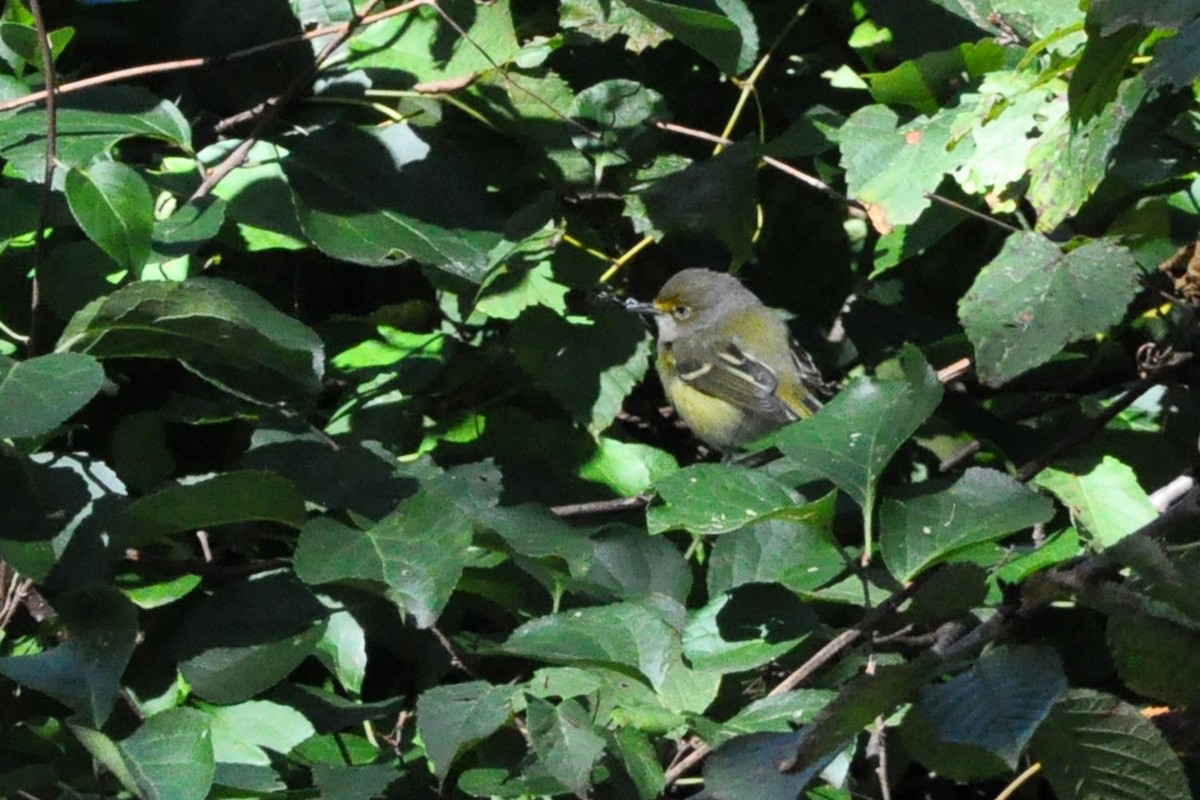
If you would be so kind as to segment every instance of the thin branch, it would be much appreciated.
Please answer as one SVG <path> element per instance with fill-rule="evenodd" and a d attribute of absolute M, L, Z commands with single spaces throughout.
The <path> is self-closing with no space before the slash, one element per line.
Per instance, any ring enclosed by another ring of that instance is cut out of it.
<path fill-rule="evenodd" d="M 961 378 L 971 369 L 972 363 L 971 359 L 964 357 L 938 370 L 937 373 L 938 380 L 943 384 L 948 384 Z"/>
<path fill-rule="evenodd" d="M 249 135 L 237 147 L 209 172 L 190 198 L 189 202 L 205 197 L 231 172 L 243 163 L 251 148 L 256 144 L 268 127 L 274 123 L 283 109 L 310 89 L 321 68 L 339 47 L 347 41 L 363 22 L 366 17 L 382 0 L 370 0 L 363 12 L 340 26 L 341 30 L 331 39 L 314 59 L 312 64 L 297 77 L 262 115 Z M 437 5 L 431 0 L 413 0 L 394 9 L 398 14 L 400 9 L 407 11 L 426 5 Z"/>
<path fill-rule="evenodd" d="M 640 252 L 654 242 L 654 237 L 651 235 L 647 235 L 619 257 L 613 260 L 612 264 L 600 278 L 599 282 L 603 284 L 608 282 L 611 278 Z"/>
<path fill-rule="evenodd" d="M 816 189 L 849 207 L 866 214 L 866 209 L 861 203 L 838 192 L 823 181 L 771 156 L 763 156 L 762 162 Z M 669 122 L 656 122 L 655 126 L 660 129 L 702 140 L 724 145 L 733 144 L 732 140 L 718 135 Z"/>
<path fill-rule="evenodd" d="M 988 215 L 932 192 L 924 192 L 923 196 L 947 206 L 1011 233 L 1022 233 L 1021 229 Z"/>
<path fill-rule="evenodd" d="M 471 677 L 476 677 L 476 673 L 469 667 L 464 662 L 457 649 L 448 637 L 435 625 L 431 625 L 428 630 L 433 634 L 449 658 L 451 666 Z"/>
<path fill-rule="evenodd" d="M 646 507 L 649 503 L 652 495 L 643 495 L 555 506 L 550 508 L 551 513 L 561 518 L 567 518 L 600 514 L 613 513 L 639 509 Z"/>
<path fill-rule="evenodd" d="M 876 770 L 877 779 L 879 784 L 881 800 L 891 800 L 891 791 L 888 779 L 887 734 L 884 716 L 880 715 L 876 717 L 874 730 L 872 736 L 875 748 L 875 754 L 877 759 Z"/>
<path fill-rule="evenodd" d="M 348 23 L 337 23 L 300 34 L 282 38 L 223 55 L 180 59 L 121 69 L 63 84 L 55 89 L 58 96 L 98 86 L 154 74 L 195 69 L 242 59 L 271 49 L 320 38 L 343 31 Z M 32 104 L 48 98 L 49 91 L 40 91 L 0 103 L 0 112 Z M 359 26 L 366 26 L 390 17 L 408 12 L 412 9 L 405 5 L 363 17 Z"/>
<path fill-rule="evenodd" d="M 996 796 L 995 800 L 1009 800 L 1021 786 L 1034 776 L 1042 769 L 1042 762 L 1036 762 L 1015 778 Z"/>
<path fill-rule="evenodd" d="M 758 81 L 776 51 L 793 28 L 805 14 L 811 4 L 811 0 L 806 0 L 780 30 L 746 80 L 740 83 L 740 95 L 722 133 L 722 138 L 730 137 L 750 97 L 756 94 Z M 713 155 L 719 155 L 727 144 L 723 142 L 714 147 Z M 731 75 L 731 80 L 737 83 Z"/>
<path fill-rule="evenodd" d="M 873 629 L 905 601 L 915 589 L 916 583 L 911 583 L 895 593 L 882 603 L 869 611 L 857 624 L 839 634 L 771 690 L 767 696 L 772 697 L 792 691 L 852 644 L 865 632 Z M 670 786 L 694 766 L 704 760 L 712 751 L 712 746 L 703 743 L 666 772 L 666 785 Z"/>
<path fill-rule="evenodd" d="M 1181 356 L 1160 370 L 1145 376 L 1116 400 L 1111 403 L 1102 413 L 1070 431 L 1054 442 L 1044 451 L 1021 467 L 1015 476 L 1019 482 L 1026 483 L 1064 454 L 1099 434 L 1115 417 L 1130 406 L 1149 389 L 1160 382 L 1164 371 L 1177 366 L 1187 360 Z"/>
<path fill-rule="evenodd" d="M 838 192 L 823 181 L 771 156 L 763 156 L 763 162 L 817 189 L 828 196 L 851 208 L 866 214 L 868 209 L 861 203 Z"/>
<path fill-rule="evenodd" d="M 960 467 L 971 460 L 976 455 L 982 451 L 983 447 L 982 443 L 978 440 L 973 440 L 956 452 L 947 457 L 939 463 L 939 472 L 944 473 L 956 471 Z"/>
<path fill-rule="evenodd" d="M 732 140 L 726 138 L 718 135 L 672 123 L 659 121 L 655 123 L 655 127 L 664 130 L 719 144 L 729 145 L 733 143 Z"/>
<path fill-rule="evenodd" d="M 431 6 L 448 25 L 465 41 L 475 48 L 492 67 L 497 70 L 503 81 L 511 87 L 530 98 L 548 110 L 551 114 L 564 123 L 579 130 L 589 137 L 597 141 L 602 141 L 602 136 L 577 120 L 571 118 L 556 108 L 542 97 L 518 83 L 509 75 L 507 70 L 499 63 L 478 43 L 472 38 L 462 26 L 445 12 L 436 0 L 427 0 L 421 4 Z"/>
<path fill-rule="evenodd" d="M 42 344 L 40 333 L 43 323 L 40 277 L 41 268 L 45 260 L 45 231 L 49 218 L 57 151 L 57 94 L 52 50 L 40 0 L 30 0 L 30 11 L 34 18 L 38 47 L 41 57 L 44 83 L 47 88 L 46 101 L 47 123 L 46 131 L 44 181 L 41 192 L 35 235 L 33 275 L 31 281 L 30 308 L 31 313 L 29 338 L 26 343 L 26 352 L 31 357 L 38 355 Z"/>
<path fill-rule="evenodd" d="M 1165 485 L 1151 493 L 1149 498 L 1153 507 L 1160 513 L 1164 511 L 1189 491 L 1196 485 L 1196 478 L 1190 474 L 1185 474 L 1177 477 Z"/>

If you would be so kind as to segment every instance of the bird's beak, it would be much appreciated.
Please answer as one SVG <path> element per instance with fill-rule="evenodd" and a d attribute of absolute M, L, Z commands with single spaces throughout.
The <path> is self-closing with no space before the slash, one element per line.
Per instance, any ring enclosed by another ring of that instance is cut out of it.
<path fill-rule="evenodd" d="M 625 310 L 634 313 L 646 315 L 657 315 L 663 312 L 655 304 L 641 302 L 631 299 L 627 299 L 624 303 Z"/>

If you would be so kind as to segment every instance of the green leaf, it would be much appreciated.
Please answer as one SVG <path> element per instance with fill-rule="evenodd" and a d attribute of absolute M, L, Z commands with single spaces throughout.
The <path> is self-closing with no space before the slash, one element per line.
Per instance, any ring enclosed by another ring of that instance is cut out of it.
<path fill-rule="evenodd" d="M 621 496 L 635 496 L 648 490 L 654 482 L 679 469 L 678 463 L 670 453 L 648 445 L 601 436 L 598 440 L 596 454 L 578 470 L 580 477 L 603 484 Z"/>
<path fill-rule="evenodd" d="M 782 657 L 808 638 L 818 628 L 819 622 L 814 612 L 791 592 L 781 586 L 769 584 L 745 584 L 711 600 L 705 607 L 694 613 L 683 633 L 684 656 L 693 669 L 724 674 L 751 670 Z"/>
<path fill-rule="evenodd" d="M 246 250 L 250 252 L 275 248 L 297 250 L 307 246 L 298 222 L 291 192 L 280 164 L 286 157 L 289 151 L 273 143 L 259 141 L 248 151 L 246 164 L 235 169 L 213 189 L 213 196 L 226 201 L 225 216 L 235 224 Z M 212 145 L 199 152 L 196 158 L 207 168 L 213 167 L 229 154 L 239 143 L 235 140 L 226 140 Z"/>
<path fill-rule="evenodd" d="M 336 677 L 344 689 L 356 695 L 360 695 L 368 661 L 366 646 L 366 634 L 362 626 L 349 611 L 341 610 L 331 614 L 322 638 L 318 643 L 316 655 Z"/>
<path fill-rule="evenodd" d="M 69 721 L 67 726 L 93 758 L 113 775 L 132 796 L 140 796 L 140 789 L 136 780 L 119 749 L 118 744 L 110 738 L 97 730 Z"/>
<path fill-rule="evenodd" d="M 145 89 L 126 86 L 108 86 L 64 96 L 57 114 L 57 142 L 56 161 L 66 167 L 82 167 L 111 152 L 117 143 L 130 137 L 142 137 L 164 142 L 187 151 L 191 151 L 191 135 L 189 123 L 174 104 L 160 99 Z M 28 106 L 6 119 L 0 130 L 0 157 L 9 162 L 7 167 L 25 180 L 41 182 L 44 178 L 47 127 L 44 107 Z"/>
<path fill-rule="evenodd" d="M 1048 499 L 1029 490 L 1004 473 L 989 469 L 971 468 L 954 480 L 923 483 L 884 498 L 880 505 L 881 553 L 891 572 L 900 582 L 907 582 L 930 567 L 973 545 L 998 539 L 1016 531 L 1049 520 L 1054 514 L 1054 506 Z"/>
<path fill-rule="evenodd" d="M 471 173 L 455 160 L 448 142 L 433 147 L 406 125 L 393 125 L 372 133 L 345 124 L 320 128 L 296 143 L 283 163 L 302 230 L 320 250 L 335 258 L 371 266 L 393 266 L 412 259 L 478 285 L 490 266 L 489 252 L 501 241 L 502 222 L 477 174 Z"/>
<path fill-rule="evenodd" d="M 417 494 L 408 498 L 383 520 L 361 533 L 328 518 L 318 518 L 305 527 L 295 554 L 297 575 L 310 585 L 347 580 L 381 581 L 389 586 L 401 608 L 413 615 L 421 628 L 432 626 L 455 589 L 465 567 L 476 524 L 490 516 L 499 496 L 499 475 L 489 463 L 458 467 L 425 483 Z"/>
<path fill-rule="evenodd" d="M 655 489 L 661 502 L 647 509 L 647 525 L 650 533 L 661 533 L 669 530 L 682 529 L 697 534 L 719 534 L 737 530 L 763 516 L 779 509 L 795 505 L 799 499 L 798 495 L 781 482 L 761 471 L 730 465 L 698 464 L 675 472 L 656 482 Z"/>
<path fill-rule="evenodd" d="M 547 662 L 570 664 L 596 662 L 625 668 L 643 676 L 654 687 L 660 687 L 666 679 L 667 670 L 680 651 L 680 634 L 664 617 L 664 610 L 673 615 L 682 611 L 681 607 L 662 597 L 662 602 L 651 605 L 650 601 L 630 602 L 586 608 L 545 616 L 526 623 L 517 628 L 502 646 L 503 652 Z"/>
<path fill-rule="evenodd" d="M 707 575 L 709 593 L 713 596 L 748 583 L 779 583 L 796 593 L 811 596 L 814 591 L 832 581 L 846 569 L 846 558 L 835 542 L 832 531 L 837 493 L 832 491 L 821 500 L 777 514 L 721 536 L 713 543 Z"/>
<path fill-rule="evenodd" d="M 1030 232 L 1010 235 L 999 254 L 981 271 L 971 289 L 959 303 L 959 317 L 976 351 L 979 374 L 987 385 L 997 386 L 1047 361 L 1068 344 L 1103 331 L 1120 320 L 1138 288 L 1138 270 L 1129 250 L 1106 239 L 1094 240 L 1066 255 L 1047 238 Z"/>
<path fill-rule="evenodd" d="M 178 627 L 173 644 L 180 671 L 198 696 L 213 702 L 225 704 L 242 702 L 279 682 L 313 652 L 323 633 L 329 612 L 305 587 L 289 575 L 277 573 L 223 586 L 191 611 Z"/>
<path fill-rule="evenodd" d="M 625 4 L 669 32 L 677 39 L 711 62 L 727 75 L 738 75 L 750 68 L 757 57 L 759 46 L 759 37 L 753 16 L 742 0 L 704 0 L 688 3 L 659 0 L 622 0 Z"/>
<path fill-rule="evenodd" d="M 995 776 L 1016 769 L 1027 746 L 1057 700 L 1068 688 L 1058 655 L 1048 647 L 1014 647 L 988 651 L 970 669 L 945 682 L 925 688 L 918 703 L 905 719 L 902 729 L 906 746 L 923 765 L 958 780 Z"/>
<path fill-rule="evenodd" d="M 1088 24 L 1099 26 L 1102 35 L 1107 35 L 1129 25 L 1135 25 L 1146 28 L 1161 28 L 1178 29 L 1200 14 L 1200 3 L 1195 0 L 1143 0 L 1137 3 L 1126 0 L 1093 0 L 1088 7 Z"/>
<path fill-rule="evenodd" d="M 524 310 L 536 306 L 543 306 L 561 316 L 566 313 L 566 296 L 568 287 L 554 281 L 552 268 L 548 261 L 543 261 L 530 268 L 507 266 L 502 268 L 502 273 L 484 287 L 474 309 L 492 318 L 513 320 L 519 317 Z M 559 231 L 553 231 L 550 235 L 557 237 Z"/>
<path fill-rule="evenodd" d="M 123 268 L 137 271 L 149 259 L 154 222 L 153 201 L 148 187 L 137 171 L 119 162 L 100 161 L 87 168 L 72 169 L 66 176 L 66 195 L 72 214 L 86 234 Z"/>
<path fill-rule="evenodd" d="M 948 148 L 954 134 L 955 114 L 947 111 L 932 117 L 922 116 L 900 128 L 897 113 L 882 105 L 872 105 L 860 109 L 849 117 L 841 130 L 842 165 L 845 170 L 848 194 L 871 207 L 871 216 L 877 228 L 884 232 L 896 226 L 914 223 L 931 202 L 925 194 L 936 191 L 945 174 L 970 159 L 973 151 L 973 142 L 959 141 L 952 153 Z"/>
<path fill-rule="evenodd" d="M 444 81 L 464 78 L 478 72 L 492 70 L 509 62 L 519 53 L 521 46 L 516 34 L 509 0 L 502 0 L 483 6 L 467 6 L 451 4 L 439 9 L 461 27 L 456 31 L 431 7 L 366 26 L 352 38 L 350 62 L 355 69 L 379 68 L 401 71 L 421 82 Z"/>
<path fill-rule="evenodd" d="M 499 474 L 487 463 L 460 467 L 426 483 L 418 494 L 402 502 L 396 511 L 365 532 L 378 557 L 384 580 L 393 591 L 403 609 L 413 615 L 419 627 L 426 628 L 434 624 L 458 583 L 467 560 L 467 551 L 472 541 L 476 521 L 485 517 L 498 500 Z"/>
<path fill-rule="evenodd" d="M 24 576 L 42 582 L 70 554 L 79 554 L 90 568 L 103 561 L 104 556 L 88 547 L 68 548 L 75 536 L 83 533 L 84 539 L 96 536 L 95 501 L 111 494 L 124 495 L 124 488 L 103 463 L 89 459 L 86 463 L 68 454 L 42 455 L 29 459 L 0 447 L 0 486 L 4 487 L 5 502 L 0 503 L 0 556 Z"/>
<path fill-rule="evenodd" d="M 94 358 L 83 354 L 57 353 L 17 362 L 0 354 L 0 439 L 39 436 L 50 432 L 87 404 L 101 390 L 104 380 L 104 370 Z"/>
<path fill-rule="evenodd" d="M 219 474 L 189 483 L 180 483 L 134 501 L 125 508 L 123 515 L 126 524 L 119 534 L 124 546 L 135 547 L 176 533 L 247 521 L 272 521 L 299 530 L 305 523 L 306 516 L 303 498 L 291 482 L 272 472 L 244 470 Z"/>
<path fill-rule="evenodd" d="M 193 278 L 184 282 L 148 281 L 130 284 L 88 305 L 70 320 L 57 345 L 56 350 L 85 352 L 100 358 L 167 358 L 179 360 L 220 387 L 267 402 L 305 401 L 319 389 L 324 367 L 323 343 L 310 328 L 281 312 L 244 286 L 221 279 Z"/>
<path fill-rule="evenodd" d="M 1154 59 L 1146 69 L 1145 76 L 1147 83 L 1150 87 L 1158 87 L 1168 83 L 1174 91 L 1189 87 L 1200 75 L 1200 20 L 1193 20 L 1174 36 L 1159 41 L 1155 49 Z"/>
<path fill-rule="evenodd" d="M 803 730 L 803 736 L 794 742 L 785 767 L 799 775 L 809 774 L 845 747 L 855 735 L 881 715 L 887 716 L 902 703 L 912 698 L 918 689 L 943 669 L 939 660 L 930 655 L 924 655 L 904 664 L 882 666 L 872 675 L 861 675 L 840 689 L 837 698 L 818 714 Z M 776 761 L 775 769 L 782 769 Z"/>
<path fill-rule="evenodd" d="M 76 711 L 85 724 L 100 727 L 114 708 L 122 676 L 133 652 L 138 630 L 137 612 L 134 606 L 115 589 L 105 586 L 94 586 L 59 597 L 55 605 L 70 635 L 63 643 L 41 653 L 0 658 L 0 674 L 29 688 L 50 696 Z"/>
<path fill-rule="evenodd" d="M 1158 515 L 1130 467 L 1109 456 L 1105 456 L 1101 463 L 1088 473 L 1080 475 L 1055 469 L 1046 469 L 1038 475 L 1035 482 L 1055 495 L 1068 507 L 1074 520 L 1097 547 L 1104 548 L 1113 545 Z"/>
<path fill-rule="evenodd" d="M 776 439 L 778 447 L 807 472 L 827 478 L 862 505 L 870 506 L 880 476 L 896 451 L 936 408 L 942 397 L 941 384 L 918 350 L 910 345 L 901 352 L 896 377 L 857 378 L 811 419 L 785 428 Z"/>
<path fill-rule="evenodd" d="M 1141 75 L 1125 80 L 1117 90 L 1116 98 L 1083 124 L 1074 124 L 1063 118 L 1045 133 L 1031 153 L 1028 164 L 1031 170 L 1029 189 L 1026 196 L 1038 213 L 1036 229 L 1040 231 L 1053 231 L 1063 222 L 1078 213 L 1109 172 L 1111 157 L 1128 123 L 1147 96 L 1147 84 Z M 1067 160 L 1060 156 L 1064 152 L 1070 152 L 1073 156 Z"/>
<path fill-rule="evenodd" d="M 155 222 L 152 240 L 152 261 L 165 261 L 193 253 L 216 237 L 225 220 L 227 204 L 219 198 L 210 196 L 197 201 L 187 203 L 177 209 L 166 218 Z"/>
<path fill-rule="evenodd" d="M 1200 583 L 1200 566 L 1191 559 L 1169 551 L 1169 546 L 1150 537 L 1141 535 L 1124 537 L 1106 549 L 1105 555 L 1117 564 L 1130 569 L 1137 579 L 1135 586 L 1139 596 L 1149 597 L 1152 603 L 1146 603 L 1147 611 L 1184 625 L 1190 629 L 1200 629 L 1200 598 L 1194 588 Z"/>
<path fill-rule="evenodd" d="M 643 15 L 624 5 L 606 3 L 602 0 L 563 0 L 559 5 L 559 22 L 563 29 L 587 36 L 601 42 L 606 42 L 617 36 L 626 36 L 625 48 L 635 53 L 657 46 L 670 37 L 664 29 L 653 23 Z"/>
<path fill-rule="evenodd" d="M 1154 698 L 1172 706 L 1193 706 L 1200 702 L 1200 685 L 1185 676 L 1195 675 L 1200 666 L 1200 634 L 1163 619 L 1144 615 L 1122 615 L 1109 617 L 1107 627 L 1107 637 L 1114 664 L 1122 681 L 1138 694 Z"/>
<path fill-rule="evenodd" d="M 713 742 L 714 746 L 739 734 L 762 732 L 775 732 L 780 733 L 790 731 L 810 721 L 837 696 L 836 692 L 826 689 L 800 689 L 777 695 L 770 695 L 751 703 L 722 725 L 720 734 Z"/>
<path fill-rule="evenodd" d="M 0 203 L 6 212 L 0 219 L 0 255 L 16 240 L 31 241 L 36 227 L 39 211 L 39 204 L 36 197 L 37 187 L 27 184 L 19 184 L 0 188 Z"/>
<path fill-rule="evenodd" d="M 668 666 L 664 681 L 657 688 L 658 707 L 648 707 L 649 713 L 661 715 L 665 712 L 683 715 L 699 715 L 705 713 L 716 699 L 721 687 L 722 679 L 719 671 L 713 671 L 694 669 L 677 656 Z"/>
<path fill-rule="evenodd" d="M 230 706 L 209 707 L 204 710 L 210 719 L 215 760 L 220 763 L 270 764 L 270 758 L 265 749 L 284 755 L 316 733 L 314 726 L 301 712 L 289 706 L 265 700 L 254 700 Z"/>
<path fill-rule="evenodd" d="M 1192 796 L 1179 759 L 1152 722 L 1142 717 L 1135 708 L 1111 695 L 1090 689 L 1072 689 L 1055 707 L 1033 740 L 1033 757 L 1043 764 L 1043 773 L 1058 797 L 1064 800 L 1131 800 L 1152 796 L 1159 800 L 1189 800 Z"/>
<path fill-rule="evenodd" d="M 693 580 L 692 571 L 680 552 L 668 539 L 661 537 L 647 537 L 643 529 L 629 526 L 609 526 L 591 539 L 592 550 L 590 558 L 579 572 L 586 581 L 611 590 L 616 599 L 633 599 L 657 594 L 672 598 L 682 605 L 687 599 Z M 578 531 L 570 531 L 577 541 Z"/>
<path fill-rule="evenodd" d="M 634 224 L 639 233 L 710 233 L 723 243 L 735 258 L 749 261 L 754 259 L 753 239 L 758 222 L 757 189 L 758 151 L 753 145 L 739 143 L 732 146 L 719 156 L 693 164 L 653 181 L 638 195 L 644 205 L 649 226 L 634 218 Z"/>
<path fill-rule="evenodd" d="M 659 797 L 665 787 L 665 775 L 661 766 L 651 738 L 643 732 L 630 727 L 622 727 L 611 733 L 609 751 L 617 757 L 636 787 L 640 800 L 652 800 Z"/>
<path fill-rule="evenodd" d="M 786 733 L 754 733 L 737 737 L 717 750 L 704 764 L 705 789 L 717 798 L 754 798 L 758 800 L 795 800 L 820 768 L 820 764 L 794 773 L 783 773 L 778 766 L 793 757 L 804 733 L 790 731 Z"/>
<path fill-rule="evenodd" d="M 624 399 L 645 374 L 649 364 L 650 345 L 645 330 L 633 316 L 621 310 L 598 312 L 586 320 L 570 321 L 543 307 L 532 307 L 521 315 L 513 326 L 512 334 L 514 355 L 518 364 L 568 410 L 576 421 L 597 433 L 608 427 L 619 412 Z"/>
<path fill-rule="evenodd" d="M 975 43 L 964 43 L 952 49 L 927 53 L 883 73 L 874 73 L 863 76 L 868 82 L 872 96 L 877 103 L 892 106 L 900 104 L 909 105 L 922 114 L 934 115 L 959 91 L 964 80 L 976 80 L 984 74 L 1001 68 L 1005 60 L 1005 48 L 993 40 L 988 39 Z"/>
<path fill-rule="evenodd" d="M 320 793 L 321 800 L 370 800 L 384 794 L 388 786 L 399 779 L 402 774 L 398 768 L 390 764 L 372 764 L 357 766 L 349 766 L 322 764 L 312 765 L 313 781 Z"/>
<path fill-rule="evenodd" d="M 605 750 L 605 742 L 586 710 L 577 700 L 565 700 L 556 706 L 534 696 L 527 699 L 527 722 L 532 748 L 540 764 L 548 773 L 578 796 L 585 795 L 591 784 L 591 771 Z"/>
<path fill-rule="evenodd" d="M 419 697 L 416 704 L 417 724 L 435 775 L 440 780 L 445 780 L 455 759 L 471 747 L 500 728 L 512 715 L 510 703 L 515 691 L 511 687 L 493 686 L 483 680 L 457 684 L 440 686 L 428 690 Z"/>
<path fill-rule="evenodd" d="M 965 192 L 978 195 L 993 194 L 995 198 L 1017 194 L 1013 186 L 1026 178 L 1031 154 L 1044 134 L 1054 131 L 1070 109 L 1066 98 L 1067 85 L 1060 79 L 1051 79 L 1034 72 L 1015 73 L 1000 71 L 987 75 L 978 89 L 979 103 L 973 111 L 964 114 L 960 124 L 970 120 L 970 135 L 975 145 L 973 152 L 955 172 L 955 178 Z M 944 208 L 941 212 L 960 222 L 962 214 Z M 1015 209 L 1015 201 L 1009 201 L 1000 209 Z"/>
<path fill-rule="evenodd" d="M 297 576 L 307 584 L 314 585 L 346 580 L 384 581 L 382 564 L 371 538 L 363 531 L 353 528 L 328 517 L 316 517 L 308 522 L 301 531 L 294 555 L 294 565 Z"/>
<path fill-rule="evenodd" d="M 1082 56 L 1071 76 L 1068 95 L 1072 123 L 1077 125 L 1087 123 L 1115 99 L 1132 57 L 1136 53 L 1144 38 L 1144 31 L 1129 26 L 1111 35 L 1103 36 L 1094 29 L 1088 29 L 1088 40 Z"/>
<path fill-rule="evenodd" d="M 176 708 L 154 715 L 130 736 L 119 743 L 118 747 L 134 778 L 141 797 L 147 800 L 202 800 L 208 796 L 212 787 L 215 769 L 212 738 L 208 716 L 194 709 Z"/>
<path fill-rule="evenodd" d="M 571 117 L 585 126 L 591 135 L 582 131 L 573 134 L 574 145 L 591 157 L 598 167 L 604 167 L 640 161 L 651 152 L 651 145 L 662 136 L 654 127 L 654 123 L 667 116 L 667 111 L 661 94 L 634 81 L 625 79 L 613 79 L 596 84 L 577 94 L 570 110 Z"/>

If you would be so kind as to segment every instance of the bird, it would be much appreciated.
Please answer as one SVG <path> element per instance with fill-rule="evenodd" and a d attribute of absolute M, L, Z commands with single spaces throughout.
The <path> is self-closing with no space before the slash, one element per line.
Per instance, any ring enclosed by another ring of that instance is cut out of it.
<path fill-rule="evenodd" d="M 792 341 L 784 321 L 733 275 L 702 268 L 687 268 L 670 277 L 651 303 L 627 302 L 626 309 L 653 317 L 657 326 L 656 369 L 666 397 L 698 439 L 728 456 L 745 450 L 746 446 L 794 421 L 811 417 L 823 406 L 818 394 L 829 390 L 809 355 Z"/>

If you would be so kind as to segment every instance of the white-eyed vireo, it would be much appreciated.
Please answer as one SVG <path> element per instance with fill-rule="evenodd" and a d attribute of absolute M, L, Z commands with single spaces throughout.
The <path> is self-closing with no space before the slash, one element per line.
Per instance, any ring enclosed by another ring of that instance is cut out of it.
<path fill-rule="evenodd" d="M 628 310 L 654 315 L 657 326 L 657 371 L 668 400 L 699 439 L 724 453 L 732 453 L 792 421 L 811 416 L 822 406 L 814 391 L 826 387 L 807 353 L 793 345 L 783 320 L 733 276 L 694 267 L 679 272 L 666 283 L 652 303 L 626 303 Z"/>

